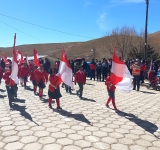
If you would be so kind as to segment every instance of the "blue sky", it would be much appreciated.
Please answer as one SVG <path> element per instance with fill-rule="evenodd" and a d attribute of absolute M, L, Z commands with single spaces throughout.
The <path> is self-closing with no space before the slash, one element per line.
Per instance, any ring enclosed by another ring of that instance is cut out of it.
<path fill-rule="evenodd" d="M 16 45 L 28 44 L 45 43 L 54 43 L 71 42 L 86 41 L 104 36 L 114 28 L 119 27 L 126 26 L 133 26 L 139 31 L 144 28 L 145 24 L 145 14 L 146 4 L 145 0 L 0 0 L 0 47 L 4 47 L 13 46 L 13 41 L 14 33 L 17 33 L 17 41 Z M 148 32 L 152 33 L 160 30 L 159 8 L 160 4 L 160 0 L 150 0 L 149 9 L 149 17 Z M 29 24 L 25 23 L 21 21 L 29 22 Z M 39 25 L 46 28 L 38 27 Z M 37 26 L 31 25 L 31 24 L 36 24 Z M 15 19 L 23 20 L 19 21 Z"/>

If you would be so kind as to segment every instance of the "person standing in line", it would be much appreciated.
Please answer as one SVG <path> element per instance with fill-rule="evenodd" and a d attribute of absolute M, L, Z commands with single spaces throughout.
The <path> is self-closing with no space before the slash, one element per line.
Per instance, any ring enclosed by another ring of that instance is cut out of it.
<path fill-rule="evenodd" d="M 102 80 L 104 83 L 105 78 L 106 79 L 108 72 L 108 63 L 106 59 L 104 59 L 102 65 Z"/>
<path fill-rule="evenodd" d="M 105 84 L 106 85 L 109 97 L 106 103 L 106 107 L 110 108 L 109 107 L 110 100 L 111 102 L 112 100 L 112 104 L 113 106 L 115 111 L 117 112 L 118 110 L 115 103 L 115 91 L 116 87 L 112 84 L 111 85 L 110 77 L 109 75 L 106 79 Z"/>
<path fill-rule="evenodd" d="M 26 89 L 27 88 L 26 84 L 27 80 L 27 78 L 30 74 L 30 70 L 25 60 L 23 63 L 23 65 L 20 70 L 19 75 L 22 80 L 23 80 L 24 88 Z"/>
<path fill-rule="evenodd" d="M 83 70 L 86 76 L 87 76 L 87 61 L 86 63 L 85 58 L 82 59 L 83 63 Z"/>
<path fill-rule="evenodd" d="M 3 70 L 1 66 L 0 67 L 0 83 L 1 85 L 1 81 L 3 76 Z"/>
<path fill-rule="evenodd" d="M 99 78 L 101 82 L 101 78 L 102 68 L 102 64 L 100 60 L 99 63 L 98 63 L 96 68 L 97 74 L 97 82 L 98 80 Z"/>
<path fill-rule="evenodd" d="M 93 77 L 95 82 L 95 76 L 96 64 L 93 58 L 92 61 L 90 64 L 90 79 L 91 81 Z"/>
<path fill-rule="evenodd" d="M 17 95 L 17 91 L 15 82 L 10 78 L 10 77 L 12 70 L 12 66 L 9 66 L 9 70 L 6 70 L 4 74 L 3 73 L 3 78 L 5 81 L 7 93 L 8 94 L 9 104 L 10 108 L 12 105 L 12 101 L 13 103 L 14 99 Z"/>
<path fill-rule="evenodd" d="M 79 90 L 77 92 L 77 96 L 79 93 L 79 98 L 82 99 L 84 98 L 82 98 L 83 90 L 83 86 L 86 82 L 86 77 L 84 72 L 83 71 L 83 66 L 79 66 L 79 71 L 76 72 L 75 77 L 75 81 L 74 79 L 75 86 L 77 82 L 79 86 Z"/>
<path fill-rule="evenodd" d="M 136 86 L 137 87 L 137 91 L 139 91 L 140 87 L 140 66 L 139 61 L 140 60 L 136 59 L 134 64 L 132 66 L 132 74 L 134 78 L 133 79 L 133 90 L 136 90 Z"/>
<path fill-rule="evenodd" d="M 146 65 L 145 60 L 143 60 L 141 65 L 140 68 L 140 79 L 141 83 L 144 83 L 145 73 L 146 69 Z"/>
<path fill-rule="evenodd" d="M 109 76 L 111 73 L 112 63 L 112 59 L 108 59 L 108 70 Z"/>
<path fill-rule="evenodd" d="M 36 94 L 37 88 L 36 78 L 35 75 L 34 71 L 36 70 L 38 66 L 34 65 L 35 66 L 31 69 L 30 78 L 31 82 L 32 80 L 34 94 Z"/>
<path fill-rule="evenodd" d="M 48 81 L 48 75 L 44 70 L 44 68 L 42 64 L 39 68 L 34 71 L 34 72 L 36 79 L 37 86 L 39 87 L 39 97 L 42 98 L 43 94 L 43 90 L 46 86 L 46 84 Z"/>
<path fill-rule="evenodd" d="M 58 111 L 62 109 L 60 106 L 60 97 L 62 97 L 61 92 L 60 94 L 60 89 L 59 85 L 60 85 L 62 81 L 60 76 L 55 75 L 56 70 L 53 68 L 52 67 L 51 75 L 50 73 L 49 80 L 48 94 L 49 100 L 48 98 L 49 108 L 52 108 L 52 99 L 56 99 L 57 107 L 57 109 Z"/>

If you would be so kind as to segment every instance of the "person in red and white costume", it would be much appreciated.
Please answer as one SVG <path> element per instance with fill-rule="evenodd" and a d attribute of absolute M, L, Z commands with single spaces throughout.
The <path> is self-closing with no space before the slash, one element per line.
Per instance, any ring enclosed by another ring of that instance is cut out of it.
<path fill-rule="evenodd" d="M 106 79 L 105 84 L 106 85 L 109 97 L 106 103 L 106 106 L 109 107 L 110 100 L 111 102 L 112 100 L 112 104 L 116 112 L 118 111 L 118 110 L 115 103 L 115 91 L 116 87 L 112 84 L 111 84 L 110 80 L 110 76 L 109 75 Z"/>
<path fill-rule="evenodd" d="M 52 68 L 51 73 L 49 77 L 49 83 L 48 94 L 49 100 L 48 98 L 49 106 L 51 109 L 52 107 L 52 99 L 56 99 L 57 106 L 57 110 L 61 110 L 62 108 L 60 106 L 60 97 L 62 97 L 61 92 L 60 94 L 60 89 L 59 85 L 61 84 L 62 80 L 60 76 L 56 75 L 55 76 L 56 71 L 55 68 Z"/>
<path fill-rule="evenodd" d="M 43 90 L 46 86 L 46 84 L 48 81 L 48 75 L 44 70 L 44 68 L 42 64 L 41 66 L 34 71 L 35 76 L 37 85 L 39 88 L 39 97 L 42 98 L 43 94 Z"/>
<path fill-rule="evenodd" d="M 30 70 L 26 62 L 27 61 L 24 61 L 22 66 L 20 67 L 19 68 L 18 73 L 19 71 L 18 76 L 19 76 L 21 85 L 25 84 L 24 85 L 25 90 L 27 87 L 26 86 L 27 78 L 30 74 Z"/>
<path fill-rule="evenodd" d="M 79 90 L 77 92 L 77 96 L 79 93 L 79 98 L 82 99 L 84 98 L 82 98 L 83 90 L 83 86 L 86 82 L 86 78 L 85 74 L 83 70 L 83 66 L 79 66 L 79 71 L 76 72 L 75 77 L 75 81 L 74 79 L 75 86 L 77 82 L 79 86 Z"/>
<path fill-rule="evenodd" d="M 35 72 L 34 71 L 39 67 L 35 65 L 34 66 L 33 68 L 30 68 L 30 72 L 31 70 L 30 75 L 30 80 L 32 81 L 34 94 L 36 94 L 37 89 L 37 85 L 36 81 Z"/>

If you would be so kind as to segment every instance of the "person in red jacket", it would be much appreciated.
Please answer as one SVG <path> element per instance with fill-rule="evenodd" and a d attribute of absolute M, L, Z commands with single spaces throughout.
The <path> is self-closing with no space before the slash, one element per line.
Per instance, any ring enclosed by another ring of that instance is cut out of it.
<path fill-rule="evenodd" d="M 19 75 L 22 80 L 23 80 L 24 88 L 26 89 L 27 76 L 28 77 L 30 73 L 30 70 L 26 62 L 23 62 L 22 68 L 21 66 L 19 70 Z M 21 84 L 22 84 L 22 83 L 21 82 Z"/>
<path fill-rule="evenodd" d="M 90 64 L 90 79 L 91 81 L 93 77 L 95 82 L 95 76 L 96 64 L 93 58 L 92 61 Z"/>
<path fill-rule="evenodd" d="M 31 82 L 32 80 L 34 94 L 36 94 L 37 88 L 36 78 L 35 75 L 34 71 L 36 70 L 38 66 L 34 65 L 34 66 L 35 67 L 31 68 L 30 77 Z"/>
<path fill-rule="evenodd" d="M 45 85 L 48 81 L 48 75 L 44 70 L 44 68 L 41 64 L 41 66 L 34 71 L 34 72 L 36 79 L 37 86 L 39 87 L 39 97 L 42 98 L 43 92 L 44 87 L 45 89 Z"/>
<path fill-rule="evenodd" d="M 9 66 L 9 70 L 6 71 L 3 75 L 3 79 L 5 80 L 6 88 L 8 96 L 10 108 L 12 105 L 13 100 L 14 102 L 14 97 L 16 97 L 17 96 L 16 85 L 14 81 L 9 77 L 11 74 L 11 70 L 12 72 L 11 68 L 13 67 Z"/>
<path fill-rule="evenodd" d="M 54 68 L 53 70 L 52 68 L 51 73 L 49 77 L 49 83 L 48 94 L 49 100 L 48 98 L 49 106 L 51 109 L 52 107 L 52 99 L 56 99 L 57 106 L 57 110 L 61 110 L 62 108 L 60 106 L 60 100 L 59 98 L 63 96 L 61 95 L 59 85 L 60 85 L 62 81 L 60 76 L 55 75 L 56 70 Z"/>
<path fill-rule="evenodd" d="M 83 66 L 79 66 L 79 71 L 76 72 L 75 77 L 75 81 L 74 79 L 75 86 L 77 82 L 79 86 L 79 90 L 77 92 L 77 96 L 79 93 L 79 98 L 82 99 L 84 98 L 82 98 L 83 90 L 83 86 L 86 82 L 86 77 L 84 72 L 83 71 Z"/>
<path fill-rule="evenodd" d="M 3 70 L 1 66 L 0 67 L 0 83 L 1 85 L 1 81 L 3 76 Z"/>
<path fill-rule="evenodd" d="M 141 83 L 144 83 L 145 74 L 146 70 L 146 65 L 145 60 L 143 60 L 141 65 L 140 68 L 140 79 Z"/>
<path fill-rule="evenodd" d="M 116 112 L 118 111 L 118 110 L 115 103 L 115 91 L 116 87 L 112 84 L 111 84 L 110 80 L 110 76 L 109 75 L 106 79 L 105 84 L 107 87 L 107 89 L 109 97 L 106 103 L 106 106 L 109 107 L 110 100 L 111 102 L 112 100 L 112 104 Z"/>

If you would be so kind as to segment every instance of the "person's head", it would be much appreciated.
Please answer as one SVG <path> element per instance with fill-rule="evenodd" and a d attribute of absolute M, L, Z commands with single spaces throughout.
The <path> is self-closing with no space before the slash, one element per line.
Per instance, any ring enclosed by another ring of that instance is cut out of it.
<path fill-rule="evenodd" d="M 135 64 L 138 64 L 139 63 L 139 59 L 135 59 Z"/>
<path fill-rule="evenodd" d="M 40 70 L 43 71 L 44 71 L 44 66 L 42 65 L 40 65 Z"/>
<path fill-rule="evenodd" d="M 83 70 L 83 66 L 81 64 L 79 67 L 80 72 L 81 71 Z"/>

